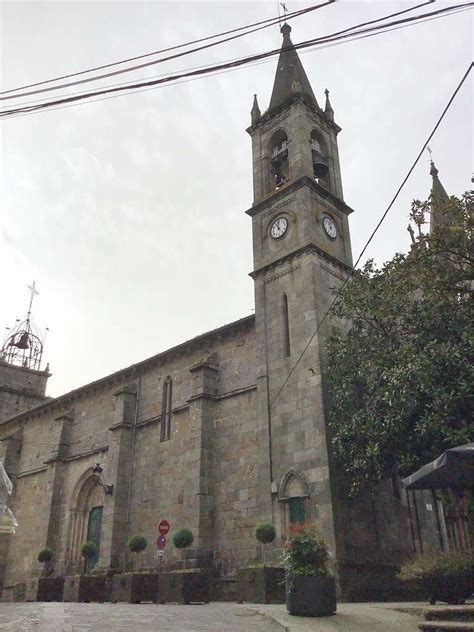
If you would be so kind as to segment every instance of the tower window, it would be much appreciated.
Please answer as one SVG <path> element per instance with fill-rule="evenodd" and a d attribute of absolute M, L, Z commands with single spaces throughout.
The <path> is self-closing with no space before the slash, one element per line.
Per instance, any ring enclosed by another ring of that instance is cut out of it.
<path fill-rule="evenodd" d="M 313 169 L 313 174 L 316 181 L 326 187 L 329 185 L 329 169 L 327 153 L 323 148 L 316 131 L 314 129 L 310 137 L 312 155 Z"/>
<path fill-rule="evenodd" d="M 282 130 L 278 130 L 273 136 L 270 143 L 270 155 L 271 175 L 274 183 L 274 187 L 277 189 L 281 186 L 288 180 L 289 176 L 288 149 L 288 139 L 286 133 Z"/>
<path fill-rule="evenodd" d="M 161 419 L 160 442 L 166 441 L 170 439 L 171 423 L 172 395 L 172 380 L 170 376 L 167 376 L 164 382 L 163 387 L 162 412 Z"/>
<path fill-rule="evenodd" d="M 283 353 L 285 357 L 289 357 L 291 352 L 290 347 L 290 341 L 289 320 L 288 299 L 286 294 L 283 294 L 282 301 L 282 310 L 283 332 Z"/>

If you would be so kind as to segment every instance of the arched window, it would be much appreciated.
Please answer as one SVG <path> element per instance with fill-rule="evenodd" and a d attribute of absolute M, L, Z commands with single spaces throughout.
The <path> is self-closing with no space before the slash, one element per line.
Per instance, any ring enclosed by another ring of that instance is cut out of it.
<path fill-rule="evenodd" d="M 162 409 L 160 437 L 160 442 L 166 441 L 170 439 L 171 427 L 172 394 L 172 380 L 170 376 L 167 376 L 164 382 L 163 387 Z"/>
<path fill-rule="evenodd" d="M 305 523 L 309 520 L 308 504 L 309 492 L 306 480 L 302 474 L 294 470 L 290 470 L 285 476 L 280 487 L 280 493 L 279 500 L 282 506 L 283 532 L 288 535 L 292 526 Z"/>
<path fill-rule="evenodd" d="M 329 163 L 326 149 L 325 148 L 317 131 L 313 130 L 310 137 L 313 166 L 313 174 L 316 181 L 327 188 L 330 186 L 329 179 Z"/>
<path fill-rule="evenodd" d="M 278 130 L 272 137 L 270 141 L 270 156 L 271 174 L 274 184 L 274 188 L 278 189 L 281 186 L 289 179 L 288 145 L 288 138 L 286 134 L 283 130 Z"/>
<path fill-rule="evenodd" d="M 289 357 L 291 352 L 290 345 L 290 338 L 289 321 L 288 300 L 287 295 L 283 293 L 282 302 L 282 311 L 283 337 L 282 335 L 283 343 L 283 353 L 284 357 Z"/>

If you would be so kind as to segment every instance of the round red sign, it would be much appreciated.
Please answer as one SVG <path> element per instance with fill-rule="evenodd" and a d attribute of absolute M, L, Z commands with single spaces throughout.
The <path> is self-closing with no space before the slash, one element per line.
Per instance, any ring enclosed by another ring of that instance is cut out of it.
<path fill-rule="evenodd" d="M 170 529 L 170 523 L 166 520 L 161 520 L 158 526 L 158 530 L 161 535 L 167 535 Z"/>
<path fill-rule="evenodd" d="M 167 541 L 165 536 L 161 535 L 157 538 L 156 543 L 157 549 L 160 551 L 164 550 L 164 549 L 166 546 Z"/>

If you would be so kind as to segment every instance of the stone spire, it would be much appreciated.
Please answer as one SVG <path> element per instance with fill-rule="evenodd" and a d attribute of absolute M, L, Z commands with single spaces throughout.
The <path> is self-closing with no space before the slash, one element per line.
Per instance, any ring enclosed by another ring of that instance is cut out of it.
<path fill-rule="evenodd" d="M 318 105 L 310 84 L 290 37 L 291 28 L 286 22 L 281 29 L 283 36 L 283 40 L 273 87 L 269 108 L 270 111 L 283 103 L 292 96 L 296 94 L 303 94 L 307 97 L 317 106 Z"/>
<path fill-rule="evenodd" d="M 258 103 L 256 94 L 254 94 L 253 107 L 252 105 L 251 114 L 251 122 L 253 126 L 260 118 L 261 114 L 261 112 Z"/>
<path fill-rule="evenodd" d="M 449 196 L 438 178 L 438 170 L 432 160 L 431 163 L 430 174 L 432 177 L 431 203 L 430 232 L 439 224 L 446 224 L 450 222 L 449 211 L 447 214 L 445 207 L 446 202 L 449 200 Z"/>
<path fill-rule="evenodd" d="M 334 112 L 331 105 L 329 97 L 329 91 L 327 88 L 325 91 L 326 98 L 325 109 L 325 113 L 328 119 L 332 121 L 334 121 Z"/>

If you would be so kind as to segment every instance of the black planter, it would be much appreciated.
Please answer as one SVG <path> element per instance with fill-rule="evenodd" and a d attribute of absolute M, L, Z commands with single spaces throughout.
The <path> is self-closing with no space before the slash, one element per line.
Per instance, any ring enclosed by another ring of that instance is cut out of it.
<path fill-rule="evenodd" d="M 254 568 L 242 568 L 237 570 L 237 599 L 238 603 L 249 602 L 253 603 L 276 604 L 281 604 L 285 603 L 285 573 L 284 569 L 276 567 L 256 567 Z"/>
<path fill-rule="evenodd" d="M 439 601 L 454 605 L 459 604 L 464 604 L 465 600 L 471 596 L 474 592 L 474 572 L 469 575 L 426 577 L 422 579 L 422 585 L 432 605 Z"/>
<path fill-rule="evenodd" d="M 112 579 L 111 600 L 113 603 L 120 602 L 135 603 L 148 602 L 152 602 L 156 603 L 158 599 L 158 574 L 154 573 L 126 573 L 114 575 Z"/>
<path fill-rule="evenodd" d="M 106 601 L 106 576 L 99 576 L 77 575 L 75 576 L 69 576 L 64 578 L 63 601 L 68 602 L 102 602 Z"/>
<path fill-rule="evenodd" d="M 195 602 L 203 603 L 209 603 L 210 583 L 210 572 L 197 570 L 195 571 L 180 571 L 160 573 L 159 576 L 160 587 L 158 599 L 159 603 L 174 602 L 187 604 Z"/>
<path fill-rule="evenodd" d="M 32 578 L 26 582 L 26 586 L 25 601 L 51 602 L 52 601 L 62 601 L 63 595 L 64 578 L 60 577 L 41 577 L 39 578 Z"/>
<path fill-rule="evenodd" d="M 286 582 L 286 604 L 289 614 L 300 616 L 328 616 L 333 615 L 336 611 L 336 587 L 334 577 L 326 576 L 308 576 L 297 575 L 287 577 Z"/>

